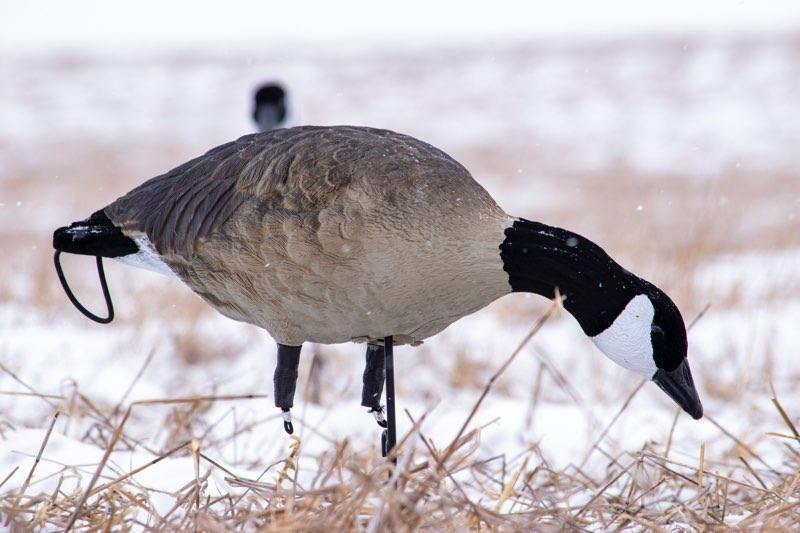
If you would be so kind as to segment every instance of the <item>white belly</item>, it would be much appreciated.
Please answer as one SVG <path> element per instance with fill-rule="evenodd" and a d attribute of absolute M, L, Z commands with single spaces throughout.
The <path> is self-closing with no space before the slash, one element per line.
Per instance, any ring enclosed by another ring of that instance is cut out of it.
<path fill-rule="evenodd" d="M 122 263 L 133 266 L 149 270 L 157 273 L 171 276 L 175 276 L 173 270 L 166 264 L 150 242 L 146 235 L 140 235 L 132 238 L 140 249 L 138 253 L 128 255 L 115 258 Z"/>

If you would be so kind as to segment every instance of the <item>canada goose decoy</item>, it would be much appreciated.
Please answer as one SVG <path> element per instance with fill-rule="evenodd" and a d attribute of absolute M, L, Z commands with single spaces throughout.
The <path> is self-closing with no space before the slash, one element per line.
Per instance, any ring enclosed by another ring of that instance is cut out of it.
<path fill-rule="evenodd" d="M 278 367 L 275 374 L 275 403 L 284 411 L 288 432 L 301 344 L 306 343 L 368 342 L 362 404 L 373 409 L 382 425 L 380 398 L 387 364 L 394 344 L 417 344 L 500 297 L 513 292 L 531 292 L 553 299 L 559 291 L 566 307 L 599 349 L 614 362 L 654 382 L 690 415 L 700 419 L 703 410 L 687 362 L 687 340 L 683 317 L 668 296 L 654 285 L 621 267 L 593 242 L 570 231 L 507 215 L 464 167 L 442 151 L 412 137 L 385 130 L 348 126 L 326 127 L 305 126 L 249 135 L 221 146 L 139 186 L 85 220 L 54 231 L 56 251 L 116 258 L 123 262 L 176 275 L 210 305 L 228 317 L 265 328 L 278 343 Z"/>
<path fill-rule="evenodd" d="M 259 87 L 254 96 L 253 118 L 260 132 L 268 131 L 284 126 L 288 112 L 286 91 L 282 86 L 276 83 L 268 83 Z"/>

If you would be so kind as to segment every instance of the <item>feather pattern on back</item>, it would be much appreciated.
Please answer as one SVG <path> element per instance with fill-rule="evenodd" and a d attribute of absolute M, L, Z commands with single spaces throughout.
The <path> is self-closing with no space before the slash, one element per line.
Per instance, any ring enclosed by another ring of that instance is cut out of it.
<path fill-rule="evenodd" d="M 496 248 L 509 219 L 465 168 L 440 150 L 411 137 L 384 130 L 346 126 L 334 127 L 309 126 L 248 135 L 215 149 L 141 185 L 105 208 L 105 214 L 131 238 L 144 233 L 164 260 L 196 292 L 225 315 L 262 326 L 285 344 L 309 341 L 328 343 L 395 335 L 403 342 L 418 342 L 509 291 Z M 420 324 L 420 309 L 429 308 L 437 297 L 443 309 L 425 313 L 437 319 Z M 452 283 L 453 276 L 462 276 L 465 288 Z"/>

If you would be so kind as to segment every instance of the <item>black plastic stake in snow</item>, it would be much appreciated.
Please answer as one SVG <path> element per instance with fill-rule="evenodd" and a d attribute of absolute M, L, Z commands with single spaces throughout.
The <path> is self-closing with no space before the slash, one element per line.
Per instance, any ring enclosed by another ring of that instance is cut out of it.
<path fill-rule="evenodd" d="M 394 376 L 393 353 L 393 336 L 387 336 L 384 340 L 384 356 L 385 362 L 386 390 L 387 421 L 388 427 L 384 430 L 382 440 L 383 456 L 387 456 L 396 444 L 396 427 L 395 404 Z"/>

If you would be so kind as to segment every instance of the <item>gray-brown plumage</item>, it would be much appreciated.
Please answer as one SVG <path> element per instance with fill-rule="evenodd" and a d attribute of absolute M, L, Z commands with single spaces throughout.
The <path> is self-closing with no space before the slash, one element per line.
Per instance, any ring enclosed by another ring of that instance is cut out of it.
<path fill-rule="evenodd" d="M 398 343 L 416 343 L 438 332 L 457 319 L 480 308 L 511 290 L 497 248 L 510 219 L 464 168 L 444 152 L 413 138 L 386 130 L 352 127 L 302 127 L 249 135 L 215 149 L 147 182 L 103 209 L 107 216 L 130 237 L 145 234 L 165 263 L 202 298 L 226 316 L 266 328 L 281 344 L 298 345 L 305 341 L 325 343 L 378 339 L 393 334 Z"/>
<path fill-rule="evenodd" d="M 302 342 L 373 341 L 364 378 L 363 404 L 378 412 L 382 371 L 378 343 L 391 336 L 394 343 L 416 343 L 437 333 L 456 320 L 513 291 L 531 292 L 551 298 L 561 293 L 566 308 L 595 343 L 613 361 L 654 381 L 693 417 L 702 417 L 702 407 L 689 371 L 686 332 L 680 311 L 663 291 L 621 267 L 592 241 L 566 230 L 506 215 L 463 167 L 445 153 L 414 138 L 384 130 L 343 126 L 291 128 L 242 137 L 147 182 L 85 220 L 55 231 L 56 259 L 62 251 L 110 257 L 175 274 L 224 315 L 263 327 L 278 341 L 278 369 L 275 375 L 275 404 L 284 410 L 287 431 L 292 431 L 290 415 Z"/>

